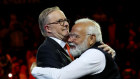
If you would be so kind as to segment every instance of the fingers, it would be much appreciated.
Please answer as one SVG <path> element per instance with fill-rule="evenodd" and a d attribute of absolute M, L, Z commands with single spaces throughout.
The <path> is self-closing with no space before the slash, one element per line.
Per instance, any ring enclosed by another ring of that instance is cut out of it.
<path fill-rule="evenodd" d="M 98 47 L 104 47 L 105 44 L 103 42 L 99 42 L 102 44 Z"/>
<path fill-rule="evenodd" d="M 111 54 L 112 54 L 112 50 L 109 50 L 108 53 Z"/>
<path fill-rule="evenodd" d="M 112 53 L 112 57 L 113 59 L 116 55 L 116 53 L 113 49 Z"/>
<path fill-rule="evenodd" d="M 116 52 L 112 49 L 111 49 L 107 52 L 112 55 L 112 58 L 114 58 L 116 54 Z"/>
<path fill-rule="evenodd" d="M 112 57 L 113 59 L 116 54 L 114 50 L 109 46 L 106 44 L 105 45 L 102 41 L 102 45 L 98 46 L 98 48 L 101 48 L 108 53 L 112 55 Z"/>
<path fill-rule="evenodd" d="M 105 44 L 103 44 L 97 47 L 102 48 L 107 47 L 107 45 Z"/>
<path fill-rule="evenodd" d="M 112 49 L 110 47 L 106 47 L 102 49 L 105 51 L 108 51 Z"/>
<path fill-rule="evenodd" d="M 103 48 L 104 51 L 109 51 L 107 50 L 111 49 L 107 44 L 103 44 L 97 47 L 102 48 Z"/>

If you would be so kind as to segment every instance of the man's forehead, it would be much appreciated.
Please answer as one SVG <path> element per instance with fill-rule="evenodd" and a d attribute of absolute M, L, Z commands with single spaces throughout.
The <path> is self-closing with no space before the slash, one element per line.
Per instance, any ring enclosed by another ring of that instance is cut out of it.
<path fill-rule="evenodd" d="M 52 19 L 57 21 L 57 20 L 61 19 L 65 19 L 66 17 L 64 13 L 60 10 L 56 10 L 52 12 L 48 15 L 48 18 L 52 18 L 50 20 Z"/>
<path fill-rule="evenodd" d="M 81 26 L 76 27 L 78 26 L 74 26 L 74 28 L 72 28 L 71 33 L 76 34 L 80 35 L 78 34 L 84 34 L 86 30 L 86 29 Z"/>
<path fill-rule="evenodd" d="M 77 27 L 86 28 L 86 27 L 96 25 L 92 22 L 88 21 L 84 22 L 80 22 L 74 25 L 73 27 Z"/>

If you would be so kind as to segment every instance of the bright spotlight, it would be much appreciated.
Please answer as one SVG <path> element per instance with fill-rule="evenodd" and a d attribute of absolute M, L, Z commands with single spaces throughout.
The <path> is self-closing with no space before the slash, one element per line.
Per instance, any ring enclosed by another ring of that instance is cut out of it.
<path fill-rule="evenodd" d="M 8 76 L 10 78 L 13 76 L 12 73 L 9 73 Z"/>

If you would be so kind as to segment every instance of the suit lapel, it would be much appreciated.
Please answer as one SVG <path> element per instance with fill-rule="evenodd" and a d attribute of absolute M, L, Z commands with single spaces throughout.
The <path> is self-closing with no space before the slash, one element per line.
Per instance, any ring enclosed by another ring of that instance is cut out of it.
<path fill-rule="evenodd" d="M 71 58 L 66 54 L 64 52 L 60 51 L 57 49 L 57 52 L 61 55 L 62 54 L 71 62 L 72 62 Z M 64 58 L 63 61 L 66 61 Z"/>
<path fill-rule="evenodd" d="M 58 50 L 56 51 L 61 55 L 62 54 L 71 62 L 72 61 L 68 54 L 66 52 L 57 42 L 52 39 L 48 37 L 47 36 L 46 41 L 47 41 L 51 43 L 52 45 L 53 43 L 54 48 Z"/>

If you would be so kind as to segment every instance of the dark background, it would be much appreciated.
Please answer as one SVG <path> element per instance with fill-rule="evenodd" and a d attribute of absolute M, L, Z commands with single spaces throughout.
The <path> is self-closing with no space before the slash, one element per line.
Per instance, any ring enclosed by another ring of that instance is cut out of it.
<path fill-rule="evenodd" d="M 41 11 L 49 7 L 58 6 L 64 12 L 68 19 L 70 19 L 70 30 L 74 22 L 74 21 L 80 18 L 88 18 L 92 19 L 96 21 L 100 24 L 102 32 L 104 43 L 105 43 L 111 46 L 116 52 L 116 56 L 115 60 L 119 67 L 122 78 L 123 79 L 140 79 L 140 66 L 139 62 L 140 58 L 140 43 L 139 39 L 140 33 L 140 26 L 139 22 L 140 14 L 139 10 L 140 5 L 138 1 L 134 0 L 83 0 L 74 0 L 76 1 L 68 0 L 0 0 L 0 78 L 3 79 L 8 79 L 8 74 L 11 72 L 13 75 L 13 79 L 33 79 L 32 75 L 30 73 L 29 69 L 32 63 L 32 62 L 36 61 L 36 55 L 37 49 L 44 39 L 40 32 L 38 24 L 38 17 Z"/>

